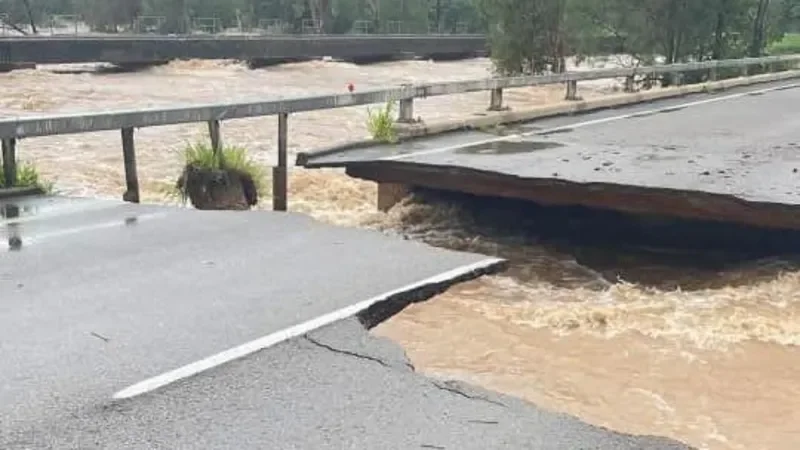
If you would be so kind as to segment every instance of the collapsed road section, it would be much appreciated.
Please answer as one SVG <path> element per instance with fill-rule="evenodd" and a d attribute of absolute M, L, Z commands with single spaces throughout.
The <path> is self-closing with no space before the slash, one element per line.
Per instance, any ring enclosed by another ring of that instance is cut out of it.
<path fill-rule="evenodd" d="M 573 449 L 577 446 L 607 449 L 674 449 L 686 447 L 664 439 L 626 436 L 585 425 L 574 419 L 541 411 L 520 401 L 416 374 L 398 347 L 369 336 L 353 315 L 372 322 L 384 306 L 425 298 L 455 282 L 504 268 L 504 261 L 473 254 L 443 250 L 373 232 L 328 226 L 301 215 L 266 212 L 203 212 L 178 208 L 124 204 L 112 201 L 50 197 L 32 197 L 1 202 L 0 232 L 9 247 L 0 253 L 0 419 L 0 449 L 73 448 L 133 449 L 211 448 L 504 448 Z"/>

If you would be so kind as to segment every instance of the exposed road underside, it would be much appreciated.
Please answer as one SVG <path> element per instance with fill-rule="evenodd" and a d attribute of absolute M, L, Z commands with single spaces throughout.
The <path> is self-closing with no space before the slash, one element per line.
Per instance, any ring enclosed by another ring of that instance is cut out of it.
<path fill-rule="evenodd" d="M 796 82 L 781 82 L 695 95 L 565 117 L 555 117 L 520 125 L 504 136 L 478 131 L 461 132 L 410 141 L 396 145 L 384 145 L 324 155 L 300 155 L 306 167 L 345 167 L 350 175 L 371 180 L 491 196 L 525 199 L 548 205 L 578 205 L 639 214 L 728 222 L 769 228 L 800 229 L 800 192 L 795 188 L 800 180 L 800 90 Z"/>

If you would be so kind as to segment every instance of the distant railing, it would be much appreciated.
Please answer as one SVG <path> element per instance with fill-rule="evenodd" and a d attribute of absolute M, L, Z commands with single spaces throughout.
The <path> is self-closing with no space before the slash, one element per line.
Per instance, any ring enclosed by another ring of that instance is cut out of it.
<path fill-rule="evenodd" d="M 24 138 L 115 130 L 121 130 L 121 135 L 126 177 L 126 190 L 123 199 L 132 202 L 139 202 L 139 192 L 133 131 L 137 128 L 192 123 L 207 122 L 212 145 L 216 152 L 221 150 L 220 122 L 226 120 L 278 115 L 278 164 L 273 169 L 273 208 L 285 210 L 287 165 L 288 115 L 296 113 L 397 101 L 400 105 L 398 122 L 414 122 L 413 100 L 430 97 L 484 91 L 491 91 L 489 110 L 503 110 L 503 89 L 564 83 L 566 87 L 566 100 L 579 100 L 577 82 L 614 78 L 626 78 L 626 90 L 633 91 L 635 77 L 671 74 L 674 84 L 680 84 L 683 74 L 688 72 L 707 71 L 706 81 L 715 81 L 721 69 L 739 69 L 745 77 L 750 67 L 780 65 L 779 69 L 793 68 L 800 60 L 800 54 L 768 57 L 712 61 L 642 67 L 605 69 L 536 76 L 527 76 L 401 86 L 397 88 L 330 95 L 313 96 L 252 102 L 199 105 L 152 109 L 0 119 L 0 138 L 2 142 L 3 169 L 7 186 L 14 186 L 16 178 L 16 144 L 19 139 Z"/>
<path fill-rule="evenodd" d="M 220 17 L 187 17 L 182 21 L 181 32 L 175 32 L 185 36 L 198 33 L 210 35 L 223 34 L 234 36 L 239 35 L 289 34 L 298 35 L 327 35 L 320 20 L 303 19 L 294 25 L 279 18 L 239 18 L 237 27 L 225 27 Z M 40 28 L 40 32 L 49 28 L 50 36 L 80 36 L 148 34 L 166 34 L 164 25 L 168 22 L 166 16 L 137 16 L 130 21 L 130 25 L 121 23 L 116 32 L 92 32 L 81 15 L 73 14 L 56 14 L 48 16 Z M 354 20 L 350 34 L 406 34 L 423 35 L 427 34 L 440 35 L 474 35 L 465 22 L 459 22 L 454 28 L 450 29 L 421 26 L 416 27 L 409 22 L 395 20 L 379 22 L 370 20 Z M 4 12 L 0 13 L 0 36 L 6 35 L 15 36 L 7 26 L 10 15 Z M 25 36 L 33 37 L 38 36 L 47 37 L 47 33 L 33 34 L 27 23 L 20 27 L 29 33 Z"/>

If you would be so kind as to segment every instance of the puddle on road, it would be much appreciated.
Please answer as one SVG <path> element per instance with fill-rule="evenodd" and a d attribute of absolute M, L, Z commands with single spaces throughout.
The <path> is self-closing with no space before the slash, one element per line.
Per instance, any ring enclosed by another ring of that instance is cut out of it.
<path fill-rule="evenodd" d="M 34 215 L 37 209 L 30 206 L 23 206 L 21 207 L 15 203 L 6 203 L 4 204 L 0 204 L 0 218 L 7 219 L 15 219 L 23 215 Z M 19 224 L 11 222 L 6 225 L 6 233 L 8 237 L 7 241 L 8 245 L 8 251 L 19 251 L 22 247 L 22 240 L 20 235 Z"/>
<path fill-rule="evenodd" d="M 468 146 L 469 147 L 463 147 L 455 151 L 456 154 L 491 155 L 503 155 L 529 153 L 537 151 L 563 147 L 564 145 L 556 142 L 538 141 L 521 141 L 517 142 L 505 141 L 497 141 L 488 143 Z"/>
<path fill-rule="evenodd" d="M 47 239 L 94 230 L 121 226 L 126 227 L 133 227 L 138 225 L 141 221 L 164 216 L 164 212 L 128 215 L 119 219 L 71 226 L 57 217 L 80 212 L 87 212 L 97 209 L 105 208 L 116 202 L 99 201 L 94 199 L 39 196 L 10 199 L 0 202 L 0 238 L 7 242 L 7 251 L 19 251 L 23 249 L 23 242 L 27 247 L 32 243 L 38 243 L 43 239 Z"/>
<path fill-rule="evenodd" d="M 5 219 L 15 219 L 21 217 L 33 216 L 38 212 L 38 208 L 34 205 L 29 205 L 13 203 L 0 204 L 0 218 Z"/>

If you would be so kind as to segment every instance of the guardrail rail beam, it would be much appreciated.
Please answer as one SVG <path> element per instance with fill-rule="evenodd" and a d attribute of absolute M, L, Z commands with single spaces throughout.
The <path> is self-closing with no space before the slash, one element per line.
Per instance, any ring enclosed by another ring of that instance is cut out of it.
<path fill-rule="evenodd" d="M 53 115 L 37 117 L 25 116 L 0 119 L 0 139 L 2 143 L 3 171 L 6 186 L 15 186 L 17 177 L 16 156 L 16 142 L 22 138 L 71 134 L 115 130 L 121 130 L 126 179 L 126 191 L 122 199 L 133 202 L 139 202 L 139 186 L 135 155 L 134 132 L 135 128 L 207 122 L 211 144 L 215 152 L 221 152 L 223 146 L 220 127 L 221 119 L 227 120 L 278 115 L 278 163 L 273 168 L 273 208 L 280 211 L 287 210 L 287 174 L 288 118 L 291 113 L 296 113 L 399 101 L 398 122 L 414 122 L 414 100 L 428 97 L 491 91 L 489 110 L 503 110 L 503 91 L 507 89 L 558 84 L 566 84 L 566 100 L 580 100 L 577 89 L 578 81 L 624 78 L 626 91 L 634 91 L 636 77 L 646 76 L 654 80 L 658 75 L 670 77 L 678 83 L 681 77 L 674 75 L 692 71 L 708 71 L 708 80 L 716 80 L 721 69 L 741 70 L 744 75 L 749 67 L 757 65 L 774 70 L 794 70 L 800 60 L 800 54 L 757 58 L 695 62 L 644 67 L 603 69 L 543 75 L 485 79 L 415 85 L 408 84 L 388 89 L 248 102 L 182 106 L 165 108 Z"/>

